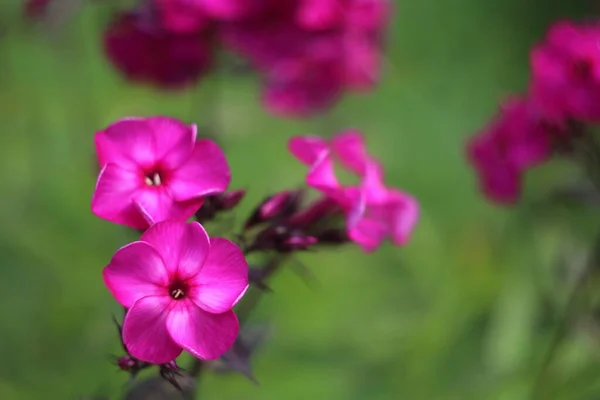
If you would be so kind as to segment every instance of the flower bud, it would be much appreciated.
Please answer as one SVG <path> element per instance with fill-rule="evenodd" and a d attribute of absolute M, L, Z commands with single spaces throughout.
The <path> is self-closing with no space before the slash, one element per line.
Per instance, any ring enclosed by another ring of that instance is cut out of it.
<path fill-rule="evenodd" d="M 279 250 L 283 252 L 288 252 L 304 250 L 318 242 L 317 238 L 310 236 L 299 234 L 295 234 L 283 240 Z"/>
<path fill-rule="evenodd" d="M 117 361 L 117 365 L 121 370 L 129 372 L 133 371 L 138 365 L 138 361 L 132 357 L 130 356 L 121 356 Z"/>
<path fill-rule="evenodd" d="M 237 206 L 244 197 L 246 193 L 246 189 L 240 189 L 238 190 L 230 191 L 221 195 L 217 199 L 217 207 L 219 211 L 223 211 L 230 210 Z"/>
<path fill-rule="evenodd" d="M 307 234 L 303 231 L 286 225 L 274 225 L 266 228 L 258 234 L 253 244 L 246 250 L 246 254 L 255 251 L 264 251 L 273 250 L 282 253 L 287 253 L 295 251 L 305 250 L 309 247 L 317 242 L 317 238 Z"/>
<path fill-rule="evenodd" d="M 240 189 L 217 195 L 209 196 L 205 197 L 203 205 L 195 214 L 195 216 L 200 223 L 204 222 L 214 218 L 218 212 L 227 211 L 236 207 L 246 194 L 245 189 Z"/>
<path fill-rule="evenodd" d="M 264 200 L 255 210 L 244 226 L 246 230 L 260 223 L 290 216 L 294 214 L 298 209 L 300 205 L 301 195 L 301 191 L 282 191 L 271 196 Z"/>
<path fill-rule="evenodd" d="M 341 215 L 341 210 L 338 204 L 332 199 L 328 197 L 323 197 L 311 203 L 308 207 L 290 217 L 290 223 L 297 227 L 301 227 L 305 229 L 310 229 L 315 225 L 330 217 L 337 215 Z"/>
<path fill-rule="evenodd" d="M 183 376 L 180 371 L 181 371 L 177 364 L 175 360 L 167 363 L 162 364 L 159 366 L 160 370 L 159 372 L 161 377 L 167 381 L 177 389 L 182 392 L 182 388 L 180 384 L 179 379 Z"/>

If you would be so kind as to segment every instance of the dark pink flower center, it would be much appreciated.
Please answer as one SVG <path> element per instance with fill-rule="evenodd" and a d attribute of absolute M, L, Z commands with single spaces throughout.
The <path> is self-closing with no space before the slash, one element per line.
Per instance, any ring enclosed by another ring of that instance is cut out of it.
<path fill-rule="evenodd" d="M 189 286 L 186 282 L 180 281 L 176 281 L 170 285 L 168 291 L 169 289 L 169 295 L 175 300 L 180 300 L 184 299 L 187 295 L 189 290 Z"/>
<path fill-rule="evenodd" d="M 581 80 L 586 80 L 590 78 L 592 74 L 593 68 L 593 62 L 588 59 L 584 58 L 578 60 L 573 63 L 572 68 L 572 73 L 575 78 Z"/>

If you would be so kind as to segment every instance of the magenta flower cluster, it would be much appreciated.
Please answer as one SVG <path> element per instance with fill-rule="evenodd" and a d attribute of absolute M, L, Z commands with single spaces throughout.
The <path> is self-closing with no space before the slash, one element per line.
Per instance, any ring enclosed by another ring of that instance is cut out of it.
<path fill-rule="evenodd" d="M 361 133 L 353 130 L 346 131 L 328 141 L 315 136 L 294 137 L 289 143 L 291 153 L 309 168 L 305 183 L 314 190 L 286 190 L 270 195 L 256 207 L 241 228 L 237 244 L 227 239 L 209 236 L 203 225 L 218 214 L 235 208 L 244 197 L 244 190 L 227 191 L 231 175 L 224 153 L 213 141 L 196 137 L 196 128 L 169 117 L 124 118 L 96 134 L 95 141 L 98 160 L 101 167 L 91 205 L 93 213 L 103 219 L 143 231 L 140 239 L 119 249 L 104 270 L 104 280 L 110 292 L 126 311 L 121 331 L 123 345 L 129 355 L 119 360 L 118 365 L 124 369 L 139 369 L 159 364 L 163 373 L 173 373 L 175 360 L 183 349 L 203 361 L 221 357 L 232 347 L 239 333 L 239 323 L 232 309 L 242 298 L 250 283 L 261 284 L 261 273 L 251 276 L 245 256 L 259 251 L 286 254 L 310 248 L 354 242 L 367 252 L 373 251 L 388 237 L 396 245 L 405 245 L 418 219 L 418 204 L 412 196 L 384 184 L 381 164 L 367 152 Z M 345 186 L 336 176 L 333 163 L 337 163 L 358 176 L 359 183 Z"/>
<path fill-rule="evenodd" d="M 218 49 L 225 48 L 241 56 L 259 75 L 263 83 L 262 100 L 269 111 L 284 116 L 307 116 L 330 107 L 348 90 L 362 91 L 370 89 L 377 83 L 384 36 L 391 8 L 389 0 L 142 0 L 134 10 L 117 15 L 106 30 L 104 41 L 106 52 L 111 62 L 129 79 L 153 84 L 165 88 L 180 88 L 193 84 L 216 67 L 214 61 Z"/>
<path fill-rule="evenodd" d="M 510 204 L 517 202 L 520 198 L 522 177 L 527 170 L 548 160 L 556 153 L 573 149 L 572 143 L 582 135 L 582 126 L 600 122 L 600 24 L 578 24 L 562 21 L 551 27 L 544 41 L 535 47 L 531 54 L 531 78 L 527 95 L 509 98 L 503 105 L 500 113 L 492 123 L 471 139 L 467 147 L 468 158 L 477 171 L 481 187 L 486 196 L 497 203 Z"/>

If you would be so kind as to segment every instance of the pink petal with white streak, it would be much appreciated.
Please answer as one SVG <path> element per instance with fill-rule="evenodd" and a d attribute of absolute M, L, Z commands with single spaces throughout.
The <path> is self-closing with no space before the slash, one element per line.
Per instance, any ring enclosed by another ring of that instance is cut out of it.
<path fill-rule="evenodd" d="M 231 348 L 239 332 L 239 324 L 236 315 L 231 311 L 219 314 L 213 314 L 203 310 L 192 301 L 183 300 L 177 302 L 167 319 L 167 328 L 173 340 L 179 345 L 196 357 L 201 359 L 212 360 L 220 357 Z"/>
<path fill-rule="evenodd" d="M 154 247 L 162 257 L 165 263 L 165 267 L 171 277 L 177 277 L 178 279 L 185 280 L 195 276 L 200 270 L 209 254 L 210 242 L 208 235 L 202 226 L 196 222 L 187 223 L 179 221 L 168 220 L 153 225 L 142 235 L 141 240 L 148 243 Z"/>
<path fill-rule="evenodd" d="M 182 348 L 171 337 L 167 328 L 167 322 L 172 306 L 173 301 L 168 295 L 163 297 L 159 296 L 146 297 L 139 300 L 129 309 L 125 317 L 123 327 L 123 340 L 126 347 L 132 356 L 140 360 L 156 364 L 166 363 L 172 361 L 180 355 Z"/>
<path fill-rule="evenodd" d="M 92 199 L 91 206 L 92 212 L 99 217 L 115 223 L 125 225 L 135 229 L 142 229 L 149 226 L 133 203 L 133 200 L 139 191 L 141 178 L 138 173 L 124 168 L 116 164 L 108 164 L 102 170 L 99 175 Z"/>
<path fill-rule="evenodd" d="M 208 257 L 199 273 L 190 282 L 194 287 L 191 297 L 196 304 L 205 310 L 212 313 L 221 313 L 231 309 L 245 292 L 248 286 L 248 265 L 240 248 L 229 240 L 221 238 L 212 238 Z"/>
<path fill-rule="evenodd" d="M 138 300 L 147 296 L 163 295 L 168 293 L 167 287 L 169 283 L 168 273 L 160 254 L 148 243 L 138 241 L 127 245 L 119 249 L 112 258 L 110 262 L 103 270 L 103 277 L 106 285 L 117 301 L 125 307 L 130 307 Z"/>
<path fill-rule="evenodd" d="M 187 161 L 177 169 L 173 170 L 170 178 L 169 187 L 174 198 L 179 201 L 183 201 L 211 194 L 223 193 L 227 188 L 231 180 L 231 173 L 227 161 L 223 152 L 216 143 L 207 139 L 202 139 L 197 141 L 191 155 Z"/>

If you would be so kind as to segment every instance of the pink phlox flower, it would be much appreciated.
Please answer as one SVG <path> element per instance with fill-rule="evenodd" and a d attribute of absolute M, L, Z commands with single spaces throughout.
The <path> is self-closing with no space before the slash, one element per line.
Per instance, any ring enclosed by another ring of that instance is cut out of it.
<path fill-rule="evenodd" d="M 295 22 L 304 29 L 311 30 L 325 30 L 335 28 L 342 24 L 344 19 L 345 9 L 347 6 L 345 0 L 300 0 L 298 8 L 295 17 Z"/>
<path fill-rule="evenodd" d="M 488 197 L 496 202 L 510 204 L 517 201 L 521 192 L 521 175 L 531 168 L 544 162 L 552 155 L 556 138 L 561 132 L 560 127 L 544 119 L 537 108 L 527 98 L 509 98 L 502 106 L 499 114 L 490 124 L 468 142 L 467 149 L 468 159 L 477 170 L 482 190 Z"/>
<path fill-rule="evenodd" d="M 236 21 L 242 20 L 247 17 L 254 16 L 258 13 L 264 10 L 271 0 L 153 0 L 158 9 L 166 28 L 174 32 L 185 32 L 205 28 L 214 23 Z"/>
<path fill-rule="evenodd" d="M 232 309 L 248 288 L 248 267 L 243 254 L 238 246 L 226 239 L 209 237 L 203 227 L 197 222 L 188 223 L 171 220 L 157 223 L 148 229 L 137 242 L 130 243 L 118 250 L 103 271 L 105 284 L 118 302 L 128 309 L 123 326 L 123 341 L 131 355 L 140 360 L 156 364 L 168 363 L 178 357 L 183 349 L 198 358 L 212 360 L 220 357 L 232 346 L 239 332 L 238 320 Z"/>
<path fill-rule="evenodd" d="M 307 185 L 319 191 L 336 202 L 346 215 L 346 227 L 348 236 L 367 252 L 374 251 L 389 236 L 395 245 L 405 245 L 418 219 L 419 209 L 417 201 L 409 195 L 396 189 L 386 187 L 383 182 L 382 166 L 368 154 L 360 131 L 348 130 L 334 137 L 330 142 L 316 136 L 293 137 L 289 144 L 290 151 L 299 160 L 310 167 L 306 180 Z M 357 185 L 341 185 L 334 168 L 337 159 L 343 168 L 359 177 L 361 182 Z"/>
<path fill-rule="evenodd" d="M 209 16 L 196 0 L 154 0 L 162 25 L 167 31 L 180 34 L 199 32 L 205 30 L 210 29 L 213 22 Z"/>
<path fill-rule="evenodd" d="M 161 22 L 149 11 L 142 9 L 135 12 L 120 14 L 109 24 L 104 36 L 104 48 L 110 62 L 129 80 L 150 84 L 166 89 L 178 89 L 186 87 L 195 82 L 210 70 L 213 57 L 213 32 L 209 29 L 197 30 L 196 21 L 191 15 L 178 19 L 173 16 L 162 16 L 167 19 Z"/>
<path fill-rule="evenodd" d="M 418 220 L 419 214 L 419 205 L 415 198 L 404 192 L 394 188 L 389 188 L 384 185 L 381 166 L 374 161 L 367 164 L 367 169 L 360 186 L 348 189 L 346 193 L 352 206 L 347 217 L 347 233 L 350 239 L 357 243 L 367 252 L 374 251 L 389 236 L 393 244 L 400 247 L 407 243 Z"/>
<path fill-rule="evenodd" d="M 204 196 L 225 192 L 232 175 L 222 150 L 212 141 L 207 139 L 196 140 L 196 125 L 188 126 L 177 120 L 166 117 L 122 119 L 96 134 L 95 139 L 97 156 L 102 169 L 98 178 L 92 201 L 92 211 L 101 218 L 137 229 L 144 229 L 153 223 L 169 219 L 187 220 L 201 207 Z"/>
<path fill-rule="evenodd" d="M 600 122 L 600 24 L 578 25 L 563 20 L 551 27 L 544 42 L 537 46 L 531 53 L 532 78 L 531 89 L 533 100 L 541 106 L 549 117 L 561 119 L 569 118 L 585 122 Z"/>
<path fill-rule="evenodd" d="M 310 116 L 332 107 L 347 90 L 369 90 L 378 82 L 384 35 L 387 25 L 388 2 L 379 0 L 306 0 L 295 6 L 280 6 L 262 17 L 224 26 L 222 30 L 223 39 L 227 45 L 247 58 L 263 77 L 264 89 L 262 98 L 268 110 L 277 115 L 303 117 Z"/>

